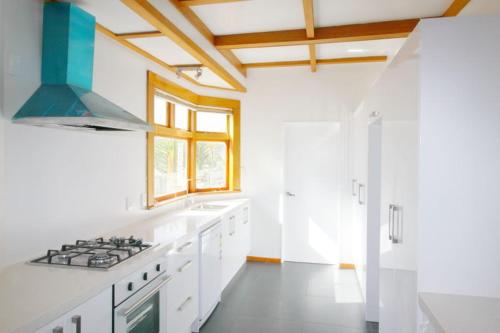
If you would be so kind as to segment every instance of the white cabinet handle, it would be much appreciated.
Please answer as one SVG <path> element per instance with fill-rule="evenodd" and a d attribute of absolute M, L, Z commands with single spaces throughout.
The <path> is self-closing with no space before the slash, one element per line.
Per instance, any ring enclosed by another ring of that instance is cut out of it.
<path fill-rule="evenodd" d="M 356 196 L 357 195 L 356 190 L 356 185 L 357 181 L 356 179 L 352 179 L 352 196 Z"/>
<path fill-rule="evenodd" d="M 390 204 L 389 206 L 389 210 L 388 227 L 388 239 L 391 240 L 392 240 L 393 236 L 392 222 L 393 220 L 393 213 L 394 205 Z"/>
<path fill-rule="evenodd" d="M 178 308 L 177 310 L 181 312 L 183 311 L 184 307 L 192 301 L 192 297 L 190 295 Z"/>
<path fill-rule="evenodd" d="M 63 333 L 63 327 L 57 326 L 59 327 L 55 327 L 52 331 L 52 333 Z"/>
<path fill-rule="evenodd" d="M 364 203 L 364 197 L 362 201 L 361 195 L 362 189 L 364 189 L 365 186 L 363 184 L 359 184 L 358 187 L 358 202 L 360 205 L 364 205 L 365 201 Z"/>
<path fill-rule="evenodd" d="M 74 323 L 76 328 L 76 333 L 81 333 L 81 317 L 80 315 L 76 315 L 71 318 L 72 323 Z"/>
<path fill-rule="evenodd" d="M 185 249 L 191 247 L 193 243 L 192 242 L 188 242 L 184 244 L 177 249 L 177 252 L 181 252 Z"/>
<path fill-rule="evenodd" d="M 192 264 L 192 260 L 190 260 L 188 261 L 180 267 L 178 268 L 178 272 L 180 273 L 184 271 L 186 269 Z"/>
<path fill-rule="evenodd" d="M 295 197 L 296 196 L 295 193 L 292 193 L 288 191 L 287 190 L 286 195 L 289 197 Z"/>

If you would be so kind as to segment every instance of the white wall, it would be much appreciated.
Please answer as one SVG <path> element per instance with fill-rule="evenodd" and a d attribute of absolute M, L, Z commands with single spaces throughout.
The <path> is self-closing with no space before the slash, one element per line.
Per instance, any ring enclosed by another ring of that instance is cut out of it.
<path fill-rule="evenodd" d="M 252 255 L 258 256 L 280 258 L 281 252 L 280 196 L 283 192 L 283 170 L 284 150 L 283 127 L 285 122 L 314 121 L 342 121 L 346 118 L 345 113 L 354 110 L 362 97 L 384 69 L 385 64 L 359 64 L 355 65 L 320 66 L 318 72 L 313 74 L 308 67 L 298 68 L 282 68 L 250 71 L 247 81 L 248 92 L 242 98 L 242 147 L 243 185 L 247 194 L 252 198 L 253 240 Z M 349 246 L 345 246 L 341 251 L 341 261 L 352 262 Z M 350 193 L 350 183 L 348 177 L 340 177 L 346 180 L 346 184 L 342 184 L 344 192 Z M 344 240 L 350 243 L 350 235 L 346 235 L 346 229 L 342 228 Z M 345 155 L 345 151 L 338 151 L 340 155 Z M 349 223 L 348 219 L 343 219 L 343 223 Z"/>
<path fill-rule="evenodd" d="M 418 267 L 419 291 L 449 293 L 495 297 L 500 297 L 500 218 L 498 212 L 500 193 L 500 97 L 498 83 L 500 72 L 498 57 L 500 50 L 500 16 L 451 18 L 445 21 L 430 20 L 424 21 L 420 29 L 422 34 L 421 111 L 420 123 L 421 141 L 419 229 Z"/>
<path fill-rule="evenodd" d="M 130 197 L 138 208 L 141 194 L 146 192 L 146 142 L 144 133 L 109 134 L 80 132 L 16 125 L 8 121 L 40 84 L 41 34 L 42 6 L 40 2 L 28 0 L 2 2 L 5 10 L 4 31 L 6 62 L 11 64 L 4 75 L 5 89 L 5 125 L 0 128 L 0 161 L 5 170 L 5 185 L 0 181 L 1 194 L 6 195 L 2 212 L 4 218 L 0 226 L 1 242 L 6 251 L 0 251 L 0 267 L 39 255 L 49 248 L 57 248 L 63 243 L 96 236 L 124 225 L 161 213 L 165 209 L 126 211 L 125 198 Z M 94 90 L 98 93 L 143 119 L 146 118 L 146 70 L 152 70 L 199 93 L 239 98 L 239 94 L 205 89 L 199 89 L 176 79 L 173 73 L 168 72 L 97 32 L 95 48 L 94 79 Z M 6 153 L 4 163 L 2 149 Z"/>

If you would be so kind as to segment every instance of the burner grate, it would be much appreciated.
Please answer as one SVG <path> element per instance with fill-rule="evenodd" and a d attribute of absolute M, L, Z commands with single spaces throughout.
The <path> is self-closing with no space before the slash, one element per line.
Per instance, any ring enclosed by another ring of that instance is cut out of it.
<path fill-rule="evenodd" d="M 101 238 L 86 241 L 84 240 L 79 240 L 74 244 L 66 244 L 61 247 L 61 250 L 48 250 L 46 255 L 32 260 L 31 263 L 46 264 L 60 266 L 72 266 L 102 269 L 107 269 L 116 265 L 151 247 L 151 244 L 143 243 L 141 239 L 136 239 L 132 237 L 124 238 L 113 237 L 108 240 Z"/>

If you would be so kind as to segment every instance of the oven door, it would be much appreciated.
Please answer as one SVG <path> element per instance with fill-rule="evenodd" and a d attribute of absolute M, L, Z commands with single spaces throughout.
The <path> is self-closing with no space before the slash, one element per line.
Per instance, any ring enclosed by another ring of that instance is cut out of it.
<path fill-rule="evenodd" d="M 114 310 L 114 333 L 166 333 L 166 285 L 172 278 L 165 273 L 156 278 L 136 293 L 119 305 Z"/>

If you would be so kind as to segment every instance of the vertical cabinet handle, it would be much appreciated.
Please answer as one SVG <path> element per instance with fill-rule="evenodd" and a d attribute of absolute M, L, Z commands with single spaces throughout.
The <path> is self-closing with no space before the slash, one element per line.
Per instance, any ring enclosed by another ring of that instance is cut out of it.
<path fill-rule="evenodd" d="M 402 243 L 403 239 L 403 211 L 402 207 L 392 204 L 389 207 L 389 240 L 391 240 L 393 244 L 398 244 Z"/>
<path fill-rule="evenodd" d="M 388 225 L 388 239 L 391 240 L 392 240 L 393 236 L 392 226 L 393 214 L 394 205 L 390 204 L 389 207 Z"/>
<path fill-rule="evenodd" d="M 80 315 L 76 315 L 71 318 L 72 323 L 74 323 L 76 328 L 76 333 L 81 333 L 81 317 Z"/>
<path fill-rule="evenodd" d="M 363 184 L 359 184 L 358 187 L 358 202 L 360 205 L 364 205 L 365 201 L 364 203 L 364 197 L 362 200 L 361 196 L 362 197 L 361 193 L 365 186 Z"/>
<path fill-rule="evenodd" d="M 55 327 L 52 331 L 52 333 L 63 333 L 63 327 L 59 326 L 57 327 Z"/>
<path fill-rule="evenodd" d="M 357 195 L 356 190 L 356 185 L 357 181 L 356 179 L 352 179 L 352 196 L 356 196 Z"/>

